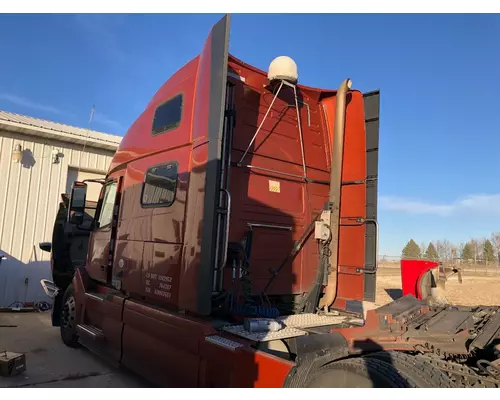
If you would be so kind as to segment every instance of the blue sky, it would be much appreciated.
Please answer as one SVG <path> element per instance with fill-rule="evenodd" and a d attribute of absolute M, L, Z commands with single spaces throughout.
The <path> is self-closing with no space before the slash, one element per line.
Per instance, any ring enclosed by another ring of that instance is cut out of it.
<path fill-rule="evenodd" d="M 298 63 L 301 84 L 334 88 L 347 76 L 351 77 L 356 88 L 365 91 L 379 88 L 381 92 L 381 121 L 379 193 L 380 254 L 397 255 L 410 237 L 418 242 L 441 239 L 458 242 L 500 231 L 500 186 L 498 154 L 500 147 L 500 130 L 497 120 L 500 115 L 500 15 L 240 15 L 233 15 L 230 45 L 230 53 L 264 70 L 276 55 L 289 55 Z M 79 126 L 86 126 L 92 105 L 97 106 L 92 129 L 121 135 L 143 109 L 152 95 L 170 75 L 199 52 L 209 30 L 222 15 L 177 15 L 0 15 L 0 109 Z"/>

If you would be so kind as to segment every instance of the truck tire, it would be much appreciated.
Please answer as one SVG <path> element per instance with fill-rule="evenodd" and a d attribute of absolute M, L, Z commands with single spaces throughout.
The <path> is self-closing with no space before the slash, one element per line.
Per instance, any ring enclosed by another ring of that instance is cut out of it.
<path fill-rule="evenodd" d="M 408 388 L 416 386 L 406 379 L 398 372 L 394 366 L 376 358 L 362 357 L 347 359 L 334 362 L 321 367 L 314 372 L 310 373 L 309 378 L 307 379 L 305 387 L 310 388 Z"/>
<path fill-rule="evenodd" d="M 74 295 L 74 289 L 71 283 L 67 288 L 64 294 L 63 298 L 62 303 L 60 330 L 62 341 L 69 347 L 76 348 L 80 347 L 78 340 L 78 336 L 76 330 L 77 320 L 77 316 L 76 301 Z"/>
<path fill-rule="evenodd" d="M 394 351 L 390 351 L 388 352 L 378 352 L 366 355 L 365 357 L 369 358 L 378 359 L 394 366 L 405 379 L 413 383 L 414 386 L 420 388 L 451 388 L 456 387 L 449 377 L 430 363 L 411 355 Z"/>

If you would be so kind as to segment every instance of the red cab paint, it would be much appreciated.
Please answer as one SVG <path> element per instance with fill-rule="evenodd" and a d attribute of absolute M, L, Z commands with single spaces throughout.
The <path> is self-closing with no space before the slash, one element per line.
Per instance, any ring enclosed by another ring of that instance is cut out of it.
<path fill-rule="evenodd" d="M 77 337 L 85 346 L 165 387 L 282 387 L 296 363 L 292 356 L 276 356 L 288 352 L 279 339 L 270 344 L 229 333 L 222 329 L 246 312 L 294 314 L 294 306 L 315 287 L 319 271 L 327 274 L 314 233 L 315 219 L 328 205 L 337 90 L 290 84 L 277 96 L 277 87 L 268 78 L 267 73 L 228 54 L 229 17 L 225 17 L 211 30 L 201 52 L 165 82 L 126 133 L 112 161 L 102 190 L 89 240 L 85 266 L 77 269 L 63 309 L 63 319 L 76 321 L 61 327 L 66 344 L 73 345 Z M 375 287 L 377 229 L 366 221 L 376 221 L 376 189 L 378 138 L 378 91 L 366 94 L 350 89 L 346 104 L 341 193 L 336 205 L 340 208 L 338 287 L 334 308 L 350 311 L 355 303 L 374 299 Z M 293 257 L 287 258 L 295 248 L 301 249 Z"/>

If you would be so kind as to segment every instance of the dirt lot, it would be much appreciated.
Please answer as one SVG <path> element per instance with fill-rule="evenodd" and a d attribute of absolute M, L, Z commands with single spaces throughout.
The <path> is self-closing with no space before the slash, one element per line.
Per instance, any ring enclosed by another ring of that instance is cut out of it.
<path fill-rule="evenodd" d="M 134 375 L 123 371 L 119 371 L 84 349 L 72 349 L 65 346 L 60 339 L 58 329 L 51 327 L 50 313 L 0 313 L 0 352 L 6 350 L 26 354 L 27 370 L 23 375 L 8 378 L 0 377 L 0 387 L 60 387 L 75 388 L 86 387 L 100 388 L 107 387 L 147 387 L 147 384 Z M 15 327 L 2 327 L 1 325 L 15 325 Z"/>
<path fill-rule="evenodd" d="M 446 284 L 446 295 L 448 300 L 451 304 L 464 305 L 500 305 L 500 277 L 496 276 L 476 276 L 468 274 L 463 277 L 463 283 L 460 285 L 456 277 L 452 277 Z M 398 269 L 392 270 L 385 270 L 377 276 L 377 288 L 376 305 L 380 306 L 389 302 L 394 298 L 401 296 L 401 280 Z"/>

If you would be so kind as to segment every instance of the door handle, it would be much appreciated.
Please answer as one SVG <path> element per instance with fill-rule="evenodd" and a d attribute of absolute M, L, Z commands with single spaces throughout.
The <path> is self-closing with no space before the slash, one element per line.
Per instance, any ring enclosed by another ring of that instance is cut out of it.
<path fill-rule="evenodd" d="M 101 271 L 104 271 L 106 269 L 106 265 L 101 265 L 100 267 Z"/>

